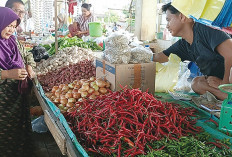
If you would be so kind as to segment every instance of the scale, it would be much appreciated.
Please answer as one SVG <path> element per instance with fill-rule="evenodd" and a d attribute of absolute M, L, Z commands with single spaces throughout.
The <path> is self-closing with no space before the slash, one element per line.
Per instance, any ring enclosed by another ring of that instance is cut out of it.
<path fill-rule="evenodd" d="M 228 94 L 228 96 L 223 102 L 221 108 L 220 117 L 219 130 L 223 130 L 221 131 L 232 133 L 232 98 L 231 100 L 232 96 L 232 84 L 223 84 L 225 85 L 220 85 L 219 88 L 221 91 L 227 94 Z"/>

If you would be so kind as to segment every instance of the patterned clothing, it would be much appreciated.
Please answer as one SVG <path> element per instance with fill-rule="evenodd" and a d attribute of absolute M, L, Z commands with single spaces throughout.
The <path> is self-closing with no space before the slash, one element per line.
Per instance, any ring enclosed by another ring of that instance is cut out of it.
<path fill-rule="evenodd" d="M 4 80 L 0 79 L 0 141 L 0 157 L 30 157 L 35 156 L 31 154 L 32 146 L 30 137 L 31 133 L 31 128 L 30 115 L 29 104 L 27 103 L 26 94 L 20 94 L 19 91 L 21 91 L 23 87 L 27 88 L 26 84 L 21 81 L 10 79 L 6 79 Z M 18 45 L 14 36 L 13 35 L 6 39 L 0 38 L 0 58 L 1 60 L 0 65 L 1 69 L 8 70 L 22 68 L 24 67 L 23 59 L 20 53 Z M 20 24 L 20 19 L 10 8 L 0 7 L 0 32 L 1 32 L 14 21 L 17 20 L 17 25 Z M 23 56 L 27 56 L 24 51 L 21 50 L 23 55 Z M 25 59 L 27 65 L 30 61 Z"/>
<path fill-rule="evenodd" d="M 31 131 L 30 112 L 28 103 L 26 103 L 25 95 L 22 95 L 17 92 L 18 88 L 18 81 L 10 79 L 6 79 L 3 83 L 0 83 L 0 147 L 1 157 L 31 157 L 33 152 L 32 147 L 33 149 L 33 147 L 31 139 Z"/>
<path fill-rule="evenodd" d="M 1 80 L 1 73 L 2 69 L 0 69 L 0 147 L 1 157 L 31 157 L 33 153 L 33 144 L 31 140 L 31 135 L 32 131 L 31 130 L 30 111 L 29 107 L 31 94 L 26 95 L 22 95 L 18 93 L 18 81 L 13 79 Z M 17 45 L 20 51 L 24 64 L 29 65 L 33 68 L 35 68 L 36 64 L 34 61 L 32 53 L 26 51 L 22 44 L 17 41 Z"/>
<path fill-rule="evenodd" d="M 25 65 L 30 65 L 34 70 L 36 66 L 36 62 L 34 61 L 33 54 L 30 52 L 26 51 L 26 50 L 22 44 L 17 40 L 17 45 L 22 57 L 23 61 Z M 0 77 L 1 79 L 1 73 L 2 69 L 0 69 Z M 2 80 L 0 79 L 0 83 L 4 81 L 5 80 Z"/>
<path fill-rule="evenodd" d="M 26 50 L 22 44 L 21 45 L 20 41 L 17 40 L 17 45 L 22 57 L 23 61 L 25 65 L 30 65 L 34 70 L 36 66 L 36 62 L 34 61 L 33 54 L 30 52 L 26 51 Z"/>
<path fill-rule="evenodd" d="M 88 18 L 88 19 L 85 20 L 83 15 L 82 17 L 82 15 L 77 18 L 76 21 L 79 25 L 80 31 L 88 31 L 89 29 L 89 24 L 88 26 L 89 23 L 94 21 L 94 17 L 91 13 L 89 17 Z M 86 34 L 89 35 L 89 33 Z M 85 33 L 84 35 L 86 35 Z"/>

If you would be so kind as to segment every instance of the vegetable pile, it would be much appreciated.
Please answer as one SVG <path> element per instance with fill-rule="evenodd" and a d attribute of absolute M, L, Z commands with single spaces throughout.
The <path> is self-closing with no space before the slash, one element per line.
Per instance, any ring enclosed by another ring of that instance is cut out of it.
<path fill-rule="evenodd" d="M 98 44 L 95 43 L 97 42 L 93 42 L 91 41 L 85 42 L 81 39 L 75 36 L 75 37 L 70 38 L 68 37 L 60 38 L 58 41 L 58 47 L 61 51 L 64 48 L 76 46 L 87 49 L 90 49 L 94 51 L 97 50 L 102 50 L 102 46 L 101 48 Z M 49 54 L 51 55 L 55 54 L 55 43 L 54 43 L 50 45 L 52 46 L 51 47 L 48 51 Z M 49 48 L 48 45 L 46 45 L 44 46 L 48 49 Z"/>
<path fill-rule="evenodd" d="M 78 108 L 79 105 L 74 104 L 78 101 L 83 101 L 83 99 L 87 98 L 91 99 L 95 99 L 97 96 L 107 94 L 109 90 L 110 84 L 110 83 L 101 79 L 95 79 L 95 77 L 91 77 L 89 80 L 85 79 L 83 79 L 79 81 L 76 80 L 71 83 L 67 84 L 61 84 L 58 86 L 54 86 L 52 89 L 51 93 L 46 93 L 46 95 L 52 102 L 58 106 L 62 113 L 63 112 L 69 112 L 73 111 Z"/>
<path fill-rule="evenodd" d="M 189 108 L 181 108 L 178 104 L 164 103 L 157 100 L 151 95 L 146 92 L 142 92 L 137 89 L 131 89 L 123 88 L 122 91 L 112 92 L 106 95 L 101 96 L 94 100 L 89 99 L 82 102 L 77 102 L 76 105 L 80 106 L 80 110 L 76 110 L 68 114 L 66 118 L 70 125 L 70 127 L 76 135 L 78 140 L 87 150 L 95 153 L 99 153 L 104 155 L 133 156 L 148 153 L 147 145 L 148 143 L 160 140 L 165 137 L 172 139 L 176 139 L 189 134 L 196 134 L 201 132 L 201 127 L 195 127 L 196 119 L 190 119 L 194 116 L 195 109 Z"/>
<path fill-rule="evenodd" d="M 85 60 L 87 61 L 82 61 L 76 64 L 66 66 L 60 69 L 55 71 L 51 71 L 43 75 L 38 75 L 38 79 L 44 90 L 47 92 L 52 91 L 50 90 L 54 87 L 52 86 L 58 86 L 61 84 L 67 84 L 74 81 L 75 80 L 87 79 L 93 76 L 95 76 L 96 72 L 96 68 L 94 66 L 92 61 Z"/>
<path fill-rule="evenodd" d="M 69 47 L 59 51 L 58 54 L 55 55 L 46 60 L 42 60 L 41 62 L 37 64 L 36 71 L 38 75 L 44 75 L 49 72 L 57 70 L 63 67 L 78 63 L 85 60 L 90 60 L 92 61 L 94 59 L 93 52 L 90 50 L 82 48 L 80 48 L 76 46 L 72 47 Z"/>
<path fill-rule="evenodd" d="M 204 142 L 209 140 L 209 138 L 205 139 L 206 138 L 200 139 L 199 136 L 206 136 L 210 137 L 211 136 L 204 133 L 202 135 L 200 134 L 195 137 L 189 136 L 188 137 L 184 136 L 177 140 L 172 140 L 165 138 L 159 141 L 157 141 L 151 144 L 152 150 L 151 148 L 147 155 L 140 155 L 139 157 L 190 157 L 202 156 L 209 157 L 230 157 L 232 154 L 232 152 L 227 145 L 231 145 L 231 144 L 228 139 L 224 139 L 221 141 L 217 140 L 217 142 Z M 216 148 L 220 147 L 220 149 Z M 217 145 L 218 147 L 214 146 Z"/>

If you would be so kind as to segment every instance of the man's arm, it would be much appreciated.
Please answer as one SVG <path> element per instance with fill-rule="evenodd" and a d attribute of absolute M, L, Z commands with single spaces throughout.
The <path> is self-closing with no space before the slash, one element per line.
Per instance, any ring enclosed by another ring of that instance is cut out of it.
<path fill-rule="evenodd" d="M 168 62 L 168 56 L 167 56 L 162 52 L 158 53 L 154 53 L 153 56 L 153 61 L 156 62 L 162 63 L 167 62 Z"/>
<path fill-rule="evenodd" d="M 225 72 L 224 77 L 221 83 L 221 84 L 225 84 L 229 83 L 230 70 L 232 66 L 232 39 L 227 39 L 229 40 L 226 40 L 216 47 L 216 50 L 224 57 L 225 63 Z"/>

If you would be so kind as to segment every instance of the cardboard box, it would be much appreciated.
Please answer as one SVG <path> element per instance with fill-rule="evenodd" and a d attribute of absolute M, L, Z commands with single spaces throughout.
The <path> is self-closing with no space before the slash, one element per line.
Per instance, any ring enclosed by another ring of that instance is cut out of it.
<path fill-rule="evenodd" d="M 155 77 L 156 71 L 155 62 L 146 63 L 138 64 L 112 64 L 102 59 L 97 58 L 96 61 L 96 77 L 98 78 L 102 78 L 102 77 L 109 81 L 111 84 L 111 90 L 116 91 L 121 90 L 120 85 L 125 86 L 127 85 L 134 88 L 139 88 L 143 91 L 145 91 L 149 88 L 149 93 L 154 94 L 155 90 Z"/>

